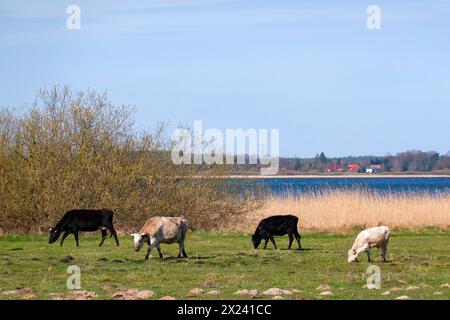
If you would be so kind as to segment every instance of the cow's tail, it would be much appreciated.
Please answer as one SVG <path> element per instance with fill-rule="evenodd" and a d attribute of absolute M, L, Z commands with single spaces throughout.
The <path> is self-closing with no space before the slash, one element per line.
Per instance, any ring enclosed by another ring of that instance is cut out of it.
<path fill-rule="evenodd" d="M 185 241 L 187 239 L 189 232 L 187 231 L 192 231 L 193 229 L 191 228 L 190 224 L 187 219 L 183 216 L 181 216 L 181 221 L 186 225 L 186 229 L 184 237 Z"/>

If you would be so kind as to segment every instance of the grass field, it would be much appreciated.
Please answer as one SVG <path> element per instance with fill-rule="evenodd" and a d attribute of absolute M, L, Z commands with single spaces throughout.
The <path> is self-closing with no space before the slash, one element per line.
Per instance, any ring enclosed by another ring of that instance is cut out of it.
<path fill-rule="evenodd" d="M 186 244 L 189 259 L 176 259 L 178 245 L 162 245 L 163 259 L 159 259 L 156 250 L 148 261 L 143 260 L 146 251 L 134 252 L 131 237 L 121 236 L 121 247 L 116 247 L 110 237 L 102 248 L 97 247 L 100 236 L 85 235 L 80 237 L 80 247 L 76 248 L 73 238 L 69 236 L 62 249 L 57 243 L 48 246 L 46 237 L 36 235 L 28 236 L 0 236 L 0 299 L 51 299 L 55 297 L 68 298 L 71 291 L 66 288 L 66 270 L 69 265 L 78 265 L 81 269 L 81 289 L 96 293 L 96 299 L 109 299 L 115 292 L 132 288 L 154 291 L 152 299 L 158 299 L 166 295 L 181 299 L 249 299 L 249 296 L 234 295 L 238 289 L 256 289 L 262 292 L 273 287 L 295 291 L 282 297 L 288 299 L 392 299 L 405 295 L 412 299 L 450 299 L 450 288 L 441 284 L 450 283 L 450 237 L 448 231 L 429 229 L 420 231 L 396 231 L 391 237 L 388 250 L 388 263 L 380 263 L 379 250 L 373 249 L 373 264 L 380 266 L 382 275 L 381 290 L 371 290 L 363 288 L 367 277 L 366 270 L 369 264 L 365 255 L 358 258 L 360 262 L 351 264 L 346 262 L 346 252 L 351 247 L 355 234 L 302 233 L 302 244 L 305 250 L 287 250 L 287 237 L 277 237 L 278 250 L 273 250 L 269 242 L 268 250 L 253 250 L 248 234 L 235 233 L 190 232 Z M 205 292 L 216 290 L 221 293 L 214 295 L 204 293 L 196 296 L 188 295 L 191 288 L 203 288 Z M 333 295 L 321 296 L 317 286 L 328 284 Z M 267 295 L 261 295 L 255 299 L 272 299 Z M 67 256 L 73 257 L 72 261 L 61 262 Z M 13 291 L 18 288 L 32 288 L 27 290 Z M 389 295 L 381 294 L 389 290 Z"/>

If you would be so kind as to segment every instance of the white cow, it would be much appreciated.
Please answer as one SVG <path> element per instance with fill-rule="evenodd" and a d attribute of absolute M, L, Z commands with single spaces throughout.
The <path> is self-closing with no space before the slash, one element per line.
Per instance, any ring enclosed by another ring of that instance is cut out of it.
<path fill-rule="evenodd" d="M 149 246 L 145 259 L 147 260 L 152 250 L 156 247 L 159 253 L 159 257 L 163 258 L 159 244 L 164 243 L 168 244 L 176 242 L 179 244 L 179 251 L 178 258 L 183 257 L 187 258 L 184 246 L 184 242 L 188 227 L 188 223 L 186 219 L 181 217 L 164 217 L 156 216 L 149 219 L 138 233 L 130 234 L 133 236 L 134 240 L 135 251 L 139 251 L 146 242 Z"/>
<path fill-rule="evenodd" d="M 382 251 L 381 256 L 384 263 L 386 260 L 386 254 L 390 233 L 390 229 L 386 226 L 380 226 L 366 229 L 359 233 L 352 247 L 348 252 L 348 262 L 356 262 L 358 255 L 362 252 L 366 252 L 368 257 L 368 261 L 371 262 L 370 253 L 370 248 L 375 247 L 381 247 Z"/>

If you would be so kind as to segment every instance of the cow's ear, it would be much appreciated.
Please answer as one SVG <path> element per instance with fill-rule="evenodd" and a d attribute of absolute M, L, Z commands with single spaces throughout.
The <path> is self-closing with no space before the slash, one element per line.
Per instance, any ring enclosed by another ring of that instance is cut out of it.
<path fill-rule="evenodd" d="M 52 231 L 53 230 L 52 226 L 50 229 L 49 227 L 49 231 Z"/>
<path fill-rule="evenodd" d="M 134 233 L 130 234 L 130 236 L 134 237 L 136 234 L 137 233 Z"/>

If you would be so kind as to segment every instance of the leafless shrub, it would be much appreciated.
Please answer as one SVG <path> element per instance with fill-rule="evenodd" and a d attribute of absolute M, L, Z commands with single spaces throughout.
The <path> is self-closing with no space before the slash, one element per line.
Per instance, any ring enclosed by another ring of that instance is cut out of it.
<path fill-rule="evenodd" d="M 107 96 L 94 91 L 82 92 L 73 92 L 68 88 L 55 87 L 51 90 L 42 90 L 33 105 L 21 115 L 7 108 L 0 111 L 0 223 L 3 229 L 10 232 L 30 232 L 43 231 L 68 210 L 74 208 L 110 208 L 114 210 L 116 225 L 124 231 L 140 227 L 146 219 L 156 214 L 173 215 L 183 215 L 189 219 L 191 228 L 214 228 L 233 217 L 258 207 L 261 202 L 253 197 L 245 196 L 239 184 L 227 188 L 227 180 L 212 178 L 227 175 L 227 166 L 198 167 L 173 165 L 170 158 L 170 141 L 166 138 L 165 125 L 160 125 L 152 132 L 138 132 L 134 129 L 133 110 L 127 106 L 117 106 L 108 101 Z"/>

